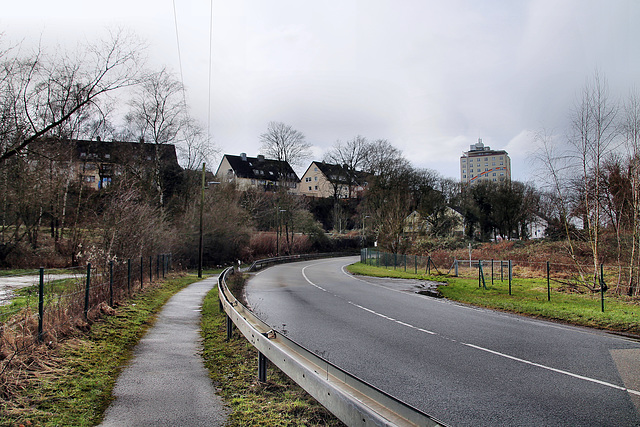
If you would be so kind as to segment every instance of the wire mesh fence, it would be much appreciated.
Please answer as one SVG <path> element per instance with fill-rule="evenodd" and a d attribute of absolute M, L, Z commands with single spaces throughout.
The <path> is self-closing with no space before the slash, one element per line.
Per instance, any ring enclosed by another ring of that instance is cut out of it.
<path fill-rule="evenodd" d="M 31 345 L 38 341 L 43 342 L 55 341 L 61 335 L 67 335 L 72 329 L 86 327 L 87 323 L 104 311 L 108 311 L 120 302 L 126 300 L 146 285 L 165 276 L 172 268 L 170 253 L 125 260 L 124 262 L 112 261 L 102 265 L 89 265 L 61 270 L 42 269 L 0 276 L 0 344 L 10 347 L 16 353 L 23 347 Z"/>
<path fill-rule="evenodd" d="M 403 254 L 395 254 L 367 248 L 361 251 L 361 263 L 415 274 L 440 275 L 478 280 L 478 287 L 504 286 L 510 296 L 517 286 L 520 279 L 538 279 L 540 286 L 546 286 L 547 300 L 551 300 L 552 292 L 569 292 L 589 294 L 601 299 L 604 308 L 604 293 L 608 292 L 622 298 L 637 300 L 640 292 L 637 284 L 640 280 L 634 280 L 634 272 L 619 266 L 589 265 L 576 263 L 566 264 L 548 261 L 499 260 L 491 259 L 460 259 L 440 257 L 436 260 L 432 257 Z"/>

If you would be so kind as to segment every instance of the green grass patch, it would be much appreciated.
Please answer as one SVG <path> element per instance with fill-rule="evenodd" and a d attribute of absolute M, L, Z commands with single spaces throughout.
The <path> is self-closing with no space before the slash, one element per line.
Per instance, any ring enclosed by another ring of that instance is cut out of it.
<path fill-rule="evenodd" d="M 585 326 L 626 333 L 640 334 L 640 305 L 620 298 L 611 293 L 605 293 L 605 312 L 601 312 L 601 303 L 600 294 L 581 294 L 562 291 L 552 282 L 551 287 L 551 302 L 548 299 L 546 279 L 531 279 L 513 278 L 510 296 L 508 280 L 501 281 L 494 278 L 493 285 L 489 274 L 485 276 L 486 289 L 479 285 L 477 278 L 460 278 L 420 274 L 357 263 L 347 267 L 351 273 L 361 275 L 426 280 L 447 283 L 439 287 L 439 291 L 445 298 L 478 306 Z"/>
<path fill-rule="evenodd" d="M 342 426 L 342 423 L 278 369 L 270 364 L 268 368 L 268 380 L 265 384 L 258 382 L 258 351 L 236 331 L 231 341 L 226 341 L 225 313 L 219 311 L 217 289 L 213 289 L 205 298 L 203 307 L 202 330 L 204 341 L 204 349 L 203 356 L 211 378 L 220 390 L 220 394 L 230 406 L 229 426 Z"/>
<path fill-rule="evenodd" d="M 112 398 L 111 393 L 118 375 L 126 362 L 131 356 L 134 347 L 155 319 L 155 315 L 172 295 L 198 279 L 195 275 L 169 278 L 162 286 L 149 288 L 115 310 L 115 315 L 108 316 L 93 324 L 88 334 L 67 341 L 33 363 L 41 368 L 36 370 L 25 380 L 23 390 L 9 402 L 0 400 L 0 425 L 91 426 L 99 423 Z"/>

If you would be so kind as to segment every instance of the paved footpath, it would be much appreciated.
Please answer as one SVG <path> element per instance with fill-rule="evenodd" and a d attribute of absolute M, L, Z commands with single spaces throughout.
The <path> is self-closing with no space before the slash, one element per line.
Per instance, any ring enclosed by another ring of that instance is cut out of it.
<path fill-rule="evenodd" d="M 209 290 L 217 284 L 217 278 L 209 278 L 189 286 L 172 297 L 159 314 L 155 324 L 142 339 L 135 349 L 133 358 L 130 363 L 119 376 L 114 391 L 115 400 L 107 410 L 102 426 L 223 426 L 227 417 L 227 410 L 220 397 L 215 394 L 215 390 L 199 353 L 201 349 L 200 321 L 203 298 Z"/>

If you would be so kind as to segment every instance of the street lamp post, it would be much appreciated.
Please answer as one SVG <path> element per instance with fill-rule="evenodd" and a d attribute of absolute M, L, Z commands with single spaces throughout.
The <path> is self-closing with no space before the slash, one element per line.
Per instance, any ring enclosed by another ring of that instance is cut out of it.
<path fill-rule="evenodd" d="M 365 220 L 371 216 L 367 215 L 363 217 L 362 222 L 363 223 L 362 230 L 362 244 L 364 248 L 365 246 L 365 240 L 366 242 L 365 235 Z"/>
<path fill-rule="evenodd" d="M 280 212 L 286 212 L 286 209 L 281 209 L 278 205 L 276 215 L 277 213 L 277 239 L 276 256 L 279 256 L 279 240 L 281 229 Z"/>

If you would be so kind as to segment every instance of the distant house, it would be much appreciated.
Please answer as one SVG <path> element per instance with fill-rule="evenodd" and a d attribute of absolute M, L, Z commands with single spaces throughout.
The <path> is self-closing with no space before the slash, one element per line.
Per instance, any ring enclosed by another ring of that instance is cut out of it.
<path fill-rule="evenodd" d="M 367 174 L 360 172 L 351 172 L 343 166 L 314 161 L 310 165 L 302 177 L 298 193 L 306 196 L 324 198 L 356 198 L 360 196 L 367 186 Z"/>
<path fill-rule="evenodd" d="M 86 140 L 48 139 L 32 143 L 29 147 L 29 155 L 36 163 L 42 159 L 55 162 L 59 167 L 63 167 L 80 179 L 87 188 L 98 190 L 108 186 L 115 179 L 128 171 L 151 173 L 155 169 L 157 160 L 161 176 L 168 176 L 178 173 L 182 170 L 177 161 L 175 146 L 170 144 L 157 144 L 117 141 Z"/>
<path fill-rule="evenodd" d="M 526 224 L 528 238 L 533 239 L 538 239 L 546 237 L 546 230 L 549 225 L 547 221 L 538 215 L 534 215 L 532 220 Z"/>
<path fill-rule="evenodd" d="M 300 181 L 297 175 L 288 162 L 268 159 L 261 155 L 254 157 L 248 157 L 244 152 L 240 156 L 225 154 L 222 159 L 215 174 L 217 180 L 221 182 L 235 184 L 238 190 L 245 191 L 251 189 L 255 189 L 263 191 L 274 191 L 278 188 L 285 188 L 290 193 L 296 193 Z"/>
<path fill-rule="evenodd" d="M 414 211 L 404 219 L 403 232 L 406 234 L 420 235 L 427 234 L 432 232 L 432 225 L 435 220 L 433 217 L 423 217 L 418 211 Z M 460 236 L 464 235 L 464 217 L 457 210 L 450 207 L 446 207 L 443 213 L 444 217 L 440 217 L 438 222 L 445 225 L 449 231 L 450 235 L 455 236 Z"/>

